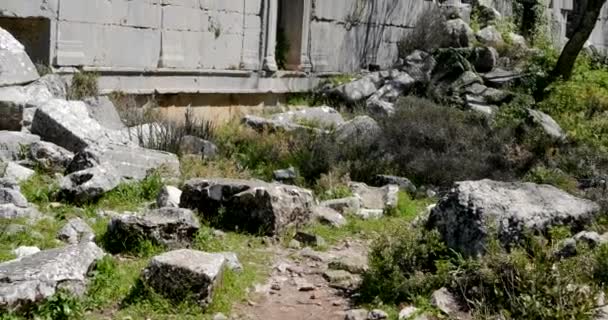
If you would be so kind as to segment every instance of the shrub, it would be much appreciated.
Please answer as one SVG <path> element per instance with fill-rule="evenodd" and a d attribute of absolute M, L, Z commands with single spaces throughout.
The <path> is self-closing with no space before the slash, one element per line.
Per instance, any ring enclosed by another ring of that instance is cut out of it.
<path fill-rule="evenodd" d="M 80 301 L 70 294 L 63 291 L 60 291 L 48 299 L 41 305 L 38 308 L 36 312 L 37 319 L 52 320 L 70 320 L 83 319 L 84 315 L 84 309 Z"/>
<path fill-rule="evenodd" d="M 446 248 L 436 232 L 414 229 L 407 227 L 398 227 L 386 233 L 375 242 L 370 253 L 370 270 L 364 276 L 361 292 L 362 302 L 387 303 L 395 304 L 428 298 L 435 289 L 446 287 L 477 316 L 482 319 L 501 317 L 507 319 L 590 319 L 596 307 L 596 300 L 600 293 L 602 282 L 606 280 L 605 269 L 607 249 L 602 247 L 592 250 L 581 248 L 578 256 L 563 260 L 554 254 L 559 242 L 558 231 L 550 233 L 555 237 L 551 242 L 540 236 L 529 236 L 522 245 L 508 252 L 501 248 L 495 238 L 489 244 L 487 253 L 483 257 L 465 259 Z"/>
<path fill-rule="evenodd" d="M 507 160 L 506 146 L 515 142 L 509 129 L 492 128 L 487 118 L 478 114 L 437 105 L 428 100 L 412 97 L 407 97 L 399 101 L 395 115 L 384 119 L 381 124 L 384 130 L 385 142 L 385 152 L 390 154 L 397 174 L 405 175 L 419 183 L 446 186 L 455 181 L 480 179 L 484 178 L 507 179 L 514 176 L 514 165 Z"/>
<path fill-rule="evenodd" d="M 446 24 L 446 19 L 441 9 L 437 6 L 432 6 L 419 16 L 415 23 L 415 28 L 400 41 L 398 46 L 399 50 L 399 57 L 404 58 L 412 52 L 416 50 L 421 50 L 429 52 L 442 47 L 445 44 L 451 42 L 451 36 L 448 31 Z"/>
<path fill-rule="evenodd" d="M 550 89 L 548 96 L 539 105 L 540 109 L 554 117 L 557 122 L 568 132 L 569 137 L 575 141 L 595 147 L 604 152 L 608 152 L 608 106 L 608 72 L 600 69 L 575 73 L 570 81 L 556 83 Z"/>
<path fill-rule="evenodd" d="M 140 144 L 147 148 L 165 151 L 177 154 L 181 154 L 180 146 L 185 136 L 192 136 L 207 140 L 213 139 L 213 133 L 215 128 L 214 124 L 210 121 L 195 118 L 192 109 L 188 108 L 185 114 L 185 118 L 183 122 L 179 122 L 166 120 L 162 120 L 154 123 L 146 127 L 140 127 L 136 129 L 137 138 Z"/>
<path fill-rule="evenodd" d="M 547 168 L 543 166 L 539 166 L 532 169 L 524 178 L 526 181 L 535 183 L 540 184 L 548 184 L 569 192 L 572 193 L 577 193 L 577 181 L 572 177 L 568 175 L 562 171 L 556 168 Z"/>
<path fill-rule="evenodd" d="M 443 286 L 447 280 L 443 272 L 437 272 L 447 267 L 449 252 L 441 240 L 438 232 L 413 228 L 402 222 L 399 226 L 393 226 L 378 239 L 374 242 L 369 258 L 370 271 L 365 274 L 360 291 L 362 301 L 371 302 L 378 299 L 383 302 L 394 304 L 413 301 L 419 296 L 426 296 L 434 290 Z"/>
<path fill-rule="evenodd" d="M 73 100 L 80 100 L 87 97 L 93 97 L 99 95 L 98 82 L 99 74 L 92 72 L 78 72 L 73 75 L 70 86 L 68 92 L 68 99 Z"/>

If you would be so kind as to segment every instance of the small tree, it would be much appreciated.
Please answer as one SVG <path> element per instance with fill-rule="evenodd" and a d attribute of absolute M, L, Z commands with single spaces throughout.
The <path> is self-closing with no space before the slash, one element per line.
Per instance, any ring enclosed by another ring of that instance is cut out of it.
<path fill-rule="evenodd" d="M 556 65 L 550 77 L 550 82 L 560 78 L 567 80 L 571 77 L 575 62 L 586 41 L 587 41 L 596 25 L 603 6 L 606 2 L 606 0 L 579 0 L 581 3 L 582 15 L 569 40 L 563 49 Z"/>

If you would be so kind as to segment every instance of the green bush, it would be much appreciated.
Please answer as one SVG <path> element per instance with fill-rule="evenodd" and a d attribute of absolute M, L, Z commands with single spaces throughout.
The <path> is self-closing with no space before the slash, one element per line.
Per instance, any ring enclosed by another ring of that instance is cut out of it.
<path fill-rule="evenodd" d="M 549 114 L 565 129 L 572 140 L 598 148 L 603 152 L 608 152 L 608 73 L 604 70 L 591 70 L 582 72 L 576 72 L 570 81 L 561 81 L 552 86 L 548 95 L 538 106 L 541 110 Z"/>
<path fill-rule="evenodd" d="M 448 263 L 449 252 L 441 240 L 438 232 L 412 228 L 403 223 L 385 232 L 373 245 L 369 258 L 370 271 L 366 273 L 360 291 L 362 301 L 371 302 L 379 300 L 385 303 L 395 304 L 414 301 L 418 296 L 426 296 L 435 289 L 442 287 L 448 281 L 443 273 L 437 271 L 445 269 Z"/>
<path fill-rule="evenodd" d="M 446 248 L 435 231 L 427 231 L 405 226 L 397 226 L 376 240 L 370 254 L 370 271 L 365 274 L 360 294 L 362 302 L 396 304 L 413 302 L 429 298 L 432 292 L 446 286 L 477 317 L 484 319 L 499 317 L 506 319 L 591 319 L 596 307 L 596 301 L 608 278 L 605 271 L 608 251 L 606 245 L 593 250 L 579 246 L 577 256 L 566 259 L 559 258 L 555 253 L 562 239 L 569 234 L 568 230 L 555 230 L 550 233 L 551 241 L 539 236 L 528 236 L 521 246 L 507 251 L 500 246 L 495 238 L 489 243 L 486 254 L 479 258 L 464 258 Z"/>
<path fill-rule="evenodd" d="M 421 50 L 431 52 L 436 49 L 440 48 L 453 40 L 447 28 L 446 24 L 447 20 L 440 7 L 436 6 L 432 6 L 423 13 L 419 15 L 419 17 L 414 24 L 415 28 L 402 38 L 398 45 L 399 53 L 400 58 L 404 58 L 412 52 L 416 50 Z"/>
<path fill-rule="evenodd" d="M 492 127 L 486 117 L 478 114 L 438 105 L 428 100 L 407 96 L 399 101 L 395 115 L 380 122 L 384 130 L 384 152 L 389 154 L 397 175 L 404 175 L 418 183 L 442 186 L 448 186 L 455 181 L 480 179 L 484 178 L 507 179 L 513 176 L 516 165 L 508 160 L 506 146 L 515 143 L 512 132 L 508 129 Z"/>

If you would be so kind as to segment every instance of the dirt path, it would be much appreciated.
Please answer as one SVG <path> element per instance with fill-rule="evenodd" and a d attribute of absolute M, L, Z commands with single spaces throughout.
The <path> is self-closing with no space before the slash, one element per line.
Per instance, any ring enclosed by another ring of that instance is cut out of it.
<path fill-rule="evenodd" d="M 312 320 L 316 319 L 333 320 L 343 320 L 346 311 L 352 308 L 349 296 L 351 291 L 361 279 L 359 275 L 366 266 L 368 244 L 361 241 L 345 241 L 337 245 L 332 246 L 326 251 L 317 251 L 307 248 L 299 250 L 282 248 L 277 248 L 270 277 L 266 283 L 257 286 L 255 292 L 251 293 L 248 303 L 236 306 L 233 311 L 233 318 L 245 320 Z"/>

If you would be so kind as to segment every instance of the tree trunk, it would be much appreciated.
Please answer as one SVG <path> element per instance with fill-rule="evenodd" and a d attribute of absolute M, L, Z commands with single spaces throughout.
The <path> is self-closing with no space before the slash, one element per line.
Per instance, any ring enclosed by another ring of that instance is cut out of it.
<path fill-rule="evenodd" d="M 550 77 L 550 82 L 562 78 L 566 80 L 570 79 L 576 59 L 595 27 L 602 8 L 606 0 L 588 0 L 586 8 L 582 8 L 583 12 L 579 24 L 575 29 L 572 36 L 566 44 L 562 51 L 558 61 Z"/>

